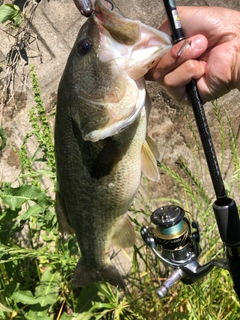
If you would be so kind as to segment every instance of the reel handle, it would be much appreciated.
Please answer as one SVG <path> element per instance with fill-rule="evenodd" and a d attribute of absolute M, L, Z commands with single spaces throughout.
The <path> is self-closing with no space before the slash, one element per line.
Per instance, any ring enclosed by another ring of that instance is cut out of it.
<path fill-rule="evenodd" d="M 174 284 L 174 283 L 178 281 L 182 278 L 184 277 L 184 272 L 180 269 L 175 269 L 165 282 L 164 282 L 160 288 L 156 290 L 156 294 L 161 298 L 164 298 L 168 291 Z"/>

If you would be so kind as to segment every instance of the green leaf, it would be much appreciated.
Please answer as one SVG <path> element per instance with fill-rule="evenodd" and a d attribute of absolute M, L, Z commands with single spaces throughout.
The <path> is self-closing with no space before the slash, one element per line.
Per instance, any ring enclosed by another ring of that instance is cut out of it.
<path fill-rule="evenodd" d="M 6 307 L 1 303 L 0 304 L 0 311 L 5 312 L 12 312 L 12 310 Z"/>
<path fill-rule="evenodd" d="M 100 302 L 101 303 L 95 303 L 89 311 L 99 310 L 104 309 L 105 312 L 107 312 L 107 310 L 111 310 L 115 307 L 116 308 L 117 306 L 113 306 L 113 305 L 108 303 L 104 303 Z"/>
<path fill-rule="evenodd" d="M 14 23 L 18 26 L 22 23 L 22 19 L 20 14 L 17 15 L 17 16 L 13 18 Z"/>
<path fill-rule="evenodd" d="M 86 286 L 81 289 L 81 292 L 77 300 L 77 303 L 75 307 L 75 311 L 78 313 L 82 313 L 89 310 L 92 306 L 94 304 L 102 301 L 101 297 L 99 295 L 99 288 L 97 283 L 92 283 Z M 88 298 L 91 297 L 91 299 Z"/>
<path fill-rule="evenodd" d="M 65 312 L 61 317 L 61 320 L 91 320 L 93 319 L 93 315 L 88 312 L 84 312 L 80 314 L 67 315 Z"/>
<path fill-rule="evenodd" d="M 10 4 L 5 4 L 0 6 L 0 22 L 3 23 L 9 20 L 13 20 L 17 15 L 20 15 L 20 10 L 18 6 Z"/>
<path fill-rule="evenodd" d="M 185 319 L 185 320 L 189 319 L 189 316 L 186 314 L 184 313 L 174 312 L 170 314 L 169 314 L 162 319 L 165 320 L 172 320 L 177 319 L 175 320 L 180 319 Z"/>
<path fill-rule="evenodd" d="M 43 209 L 49 206 L 51 202 L 50 200 L 43 191 L 32 185 L 21 185 L 20 187 L 14 188 L 8 186 L 0 190 L 0 197 L 5 205 L 9 205 L 10 209 L 14 211 L 21 208 L 23 204 L 29 200 L 31 200 L 39 204 Z"/>
<path fill-rule="evenodd" d="M 0 151 L 6 146 L 7 138 L 5 130 L 1 127 L 0 128 L 0 140 L 1 144 L 0 147 Z"/>
<path fill-rule="evenodd" d="M 9 4 L 8 5 L 12 7 L 13 7 L 13 8 L 17 14 L 21 11 L 20 10 L 19 6 L 18 6 L 14 4 L 13 5 Z"/>
<path fill-rule="evenodd" d="M 47 310 L 42 312 L 38 312 L 31 310 L 26 314 L 24 315 L 24 319 L 31 320 L 51 320 L 54 318 L 49 317 L 47 313 Z"/>
<path fill-rule="evenodd" d="M 60 273 L 56 272 L 52 273 L 48 268 L 44 273 L 41 279 L 40 284 L 36 289 L 35 294 L 36 298 L 38 302 L 42 307 L 45 306 L 53 304 L 56 300 L 58 296 L 60 288 Z"/>
<path fill-rule="evenodd" d="M 20 220 L 26 220 L 30 218 L 31 216 L 35 216 L 41 213 L 42 213 L 43 210 L 41 206 L 37 204 L 35 204 L 29 208 L 24 214 L 20 216 Z"/>
<path fill-rule="evenodd" d="M 15 302 L 19 302 L 25 304 L 33 305 L 37 303 L 36 299 L 34 298 L 30 290 L 23 291 L 19 290 L 19 291 L 13 293 L 12 297 L 11 297 Z"/>
<path fill-rule="evenodd" d="M 58 272 L 54 273 L 52 273 L 48 268 L 44 273 L 41 279 L 40 285 L 37 288 L 36 286 L 35 297 L 33 295 L 29 290 L 25 291 L 21 291 L 21 290 L 18 291 L 13 293 L 12 298 L 15 302 L 20 302 L 24 304 L 33 305 L 39 305 L 40 309 L 42 309 L 42 307 L 50 306 L 50 305 L 55 303 L 59 293 L 60 287 L 60 275 Z"/>
<path fill-rule="evenodd" d="M 6 5 L 1 5 L 0 8 L 0 22 L 3 23 L 7 21 L 12 19 L 13 18 L 15 14 L 15 9 L 14 11 L 13 5 L 9 5 L 5 4 Z"/>

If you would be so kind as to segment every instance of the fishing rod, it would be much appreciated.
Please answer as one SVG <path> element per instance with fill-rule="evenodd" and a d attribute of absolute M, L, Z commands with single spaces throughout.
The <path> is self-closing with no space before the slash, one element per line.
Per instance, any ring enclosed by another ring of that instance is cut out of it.
<path fill-rule="evenodd" d="M 163 206 L 154 211 L 151 216 L 151 222 L 156 227 L 152 228 L 144 226 L 141 229 L 141 235 L 145 242 L 152 250 L 158 259 L 166 265 L 173 268 L 173 272 L 157 291 L 157 295 L 162 298 L 166 295 L 169 289 L 175 282 L 180 280 L 184 283 L 191 284 L 208 274 L 213 267 L 220 267 L 228 270 L 232 278 L 234 290 L 240 300 L 240 224 L 238 212 L 235 201 L 227 196 L 218 162 L 202 102 L 194 78 L 186 86 L 187 91 L 192 107 L 204 151 L 216 197 L 216 199 L 212 206 L 215 215 L 221 239 L 223 243 L 226 257 L 223 259 L 214 259 L 203 265 L 197 261 L 201 251 L 200 246 L 200 234 L 197 222 L 190 223 L 184 216 L 185 212 L 182 208 L 173 205 Z M 175 44 L 185 39 L 182 27 L 174 0 L 163 0 L 171 29 L 173 37 L 173 43 Z M 183 45 L 180 50 L 184 50 L 184 42 Z"/>

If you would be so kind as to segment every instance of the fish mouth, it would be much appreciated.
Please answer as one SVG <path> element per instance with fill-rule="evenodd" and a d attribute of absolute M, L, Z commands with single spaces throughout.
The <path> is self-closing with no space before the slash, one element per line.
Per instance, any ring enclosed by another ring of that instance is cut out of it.
<path fill-rule="evenodd" d="M 109 119 L 108 123 L 103 127 L 83 134 L 84 140 L 90 140 L 94 142 L 114 135 L 133 123 L 140 114 L 145 105 L 146 93 L 145 83 L 143 77 L 147 73 L 149 69 L 155 66 L 159 60 L 172 46 L 171 38 L 166 34 L 144 24 L 137 20 L 132 20 L 128 18 L 124 17 L 112 8 L 108 1 L 100 0 L 95 1 L 95 9 L 92 16 L 97 25 L 99 30 L 100 40 L 98 51 L 98 59 L 102 62 L 107 64 L 112 62 L 112 64 L 119 74 L 118 81 L 124 83 L 118 86 L 122 90 L 109 90 L 104 99 L 107 105 L 106 109 Z"/>
<path fill-rule="evenodd" d="M 103 62 L 107 62 L 114 59 L 128 59 L 125 70 L 130 77 L 134 80 L 144 76 L 148 71 L 148 70 L 156 65 L 161 57 L 172 47 L 172 38 L 165 33 L 144 24 L 137 20 L 132 20 L 121 15 L 109 7 L 109 2 L 105 0 L 97 0 L 95 4 L 94 19 L 97 24 L 98 24 L 101 36 L 98 57 Z"/>

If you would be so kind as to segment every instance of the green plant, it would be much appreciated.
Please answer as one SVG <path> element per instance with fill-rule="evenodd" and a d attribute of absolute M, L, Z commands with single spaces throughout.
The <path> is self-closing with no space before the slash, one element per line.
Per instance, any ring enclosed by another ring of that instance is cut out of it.
<path fill-rule="evenodd" d="M 22 11 L 18 6 L 14 4 L 8 4 L 0 5 L 0 22 L 3 23 L 1 30 L 2 30 L 3 34 L 5 33 L 7 37 L 11 37 L 11 41 L 7 41 L 12 44 L 5 48 L 6 54 L 5 58 L 1 59 L 0 68 L 2 75 L 1 81 L 3 85 L 1 89 L 1 102 L 5 105 L 11 100 L 16 98 L 15 91 L 15 86 L 11 84 L 15 83 L 16 78 L 16 72 L 17 68 L 22 61 L 26 59 L 26 65 L 28 64 L 26 51 L 29 47 L 37 38 L 31 27 L 31 21 L 33 17 L 39 2 L 30 0 L 25 0 L 22 4 Z M 3 38 L 2 44 L 6 42 Z M 41 57 L 41 53 L 39 51 L 39 57 Z"/>
<path fill-rule="evenodd" d="M 3 23 L 7 21 L 9 21 L 14 25 L 18 26 L 20 25 L 22 21 L 20 8 L 16 5 L 12 4 L 5 4 L 0 6 L 0 22 Z"/>
<path fill-rule="evenodd" d="M 48 195 L 48 191 L 42 184 L 43 177 L 49 177 L 54 189 L 55 169 L 53 139 L 52 133 L 47 116 L 42 103 L 36 74 L 33 67 L 31 67 L 32 85 L 36 105 L 30 110 L 30 120 L 33 130 L 25 138 L 20 152 L 21 170 L 18 186 L 13 186 L 9 183 L 1 182 L 0 195 L 1 203 L 0 212 L 0 248 L 1 270 L 0 301 L 2 305 L 0 309 L 0 318 L 5 319 L 6 315 L 10 318 L 19 318 L 36 319 L 41 316 L 50 319 L 47 315 L 52 313 L 48 309 L 58 297 L 61 284 L 58 268 L 59 258 L 53 264 L 52 249 L 59 240 L 54 209 L 54 200 Z M 30 137 L 37 141 L 38 148 L 31 154 L 27 147 Z M 6 142 L 4 131 L 1 129 L 2 145 Z M 48 297 L 46 301 L 46 292 Z"/>
<path fill-rule="evenodd" d="M 7 142 L 7 138 L 6 133 L 2 127 L 0 127 L 0 140 L 1 144 L 0 147 L 0 151 L 3 150 L 4 146 L 5 147 Z"/>
<path fill-rule="evenodd" d="M 39 86 L 36 73 L 33 66 L 30 66 L 31 77 L 32 81 L 32 87 L 34 95 L 35 106 L 30 109 L 29 116 L 29 120 L 32 126 L 33 130 L 27 134 L 23 141 L 21 148 L 20 154 L 21 164 L 21 171 L 22 175 L 21 177 L 24 181 L 28 176 L 31 177 L 32 183 L 40 185 L 39 180 L 44 175 L 49 177 L 53 182 L 55 179 L 55 161 L 54 152 L 53 137 L 51 128 L 44 108 L 42 99 L 41 98 Z M 27 144 L 30 138 L 36 138 L 38 145 L 38 147 L 31 157 L 27 149 Z M 36 170 L 34 166 L 41 162 L 46 164 L 44 169 Z"/>

